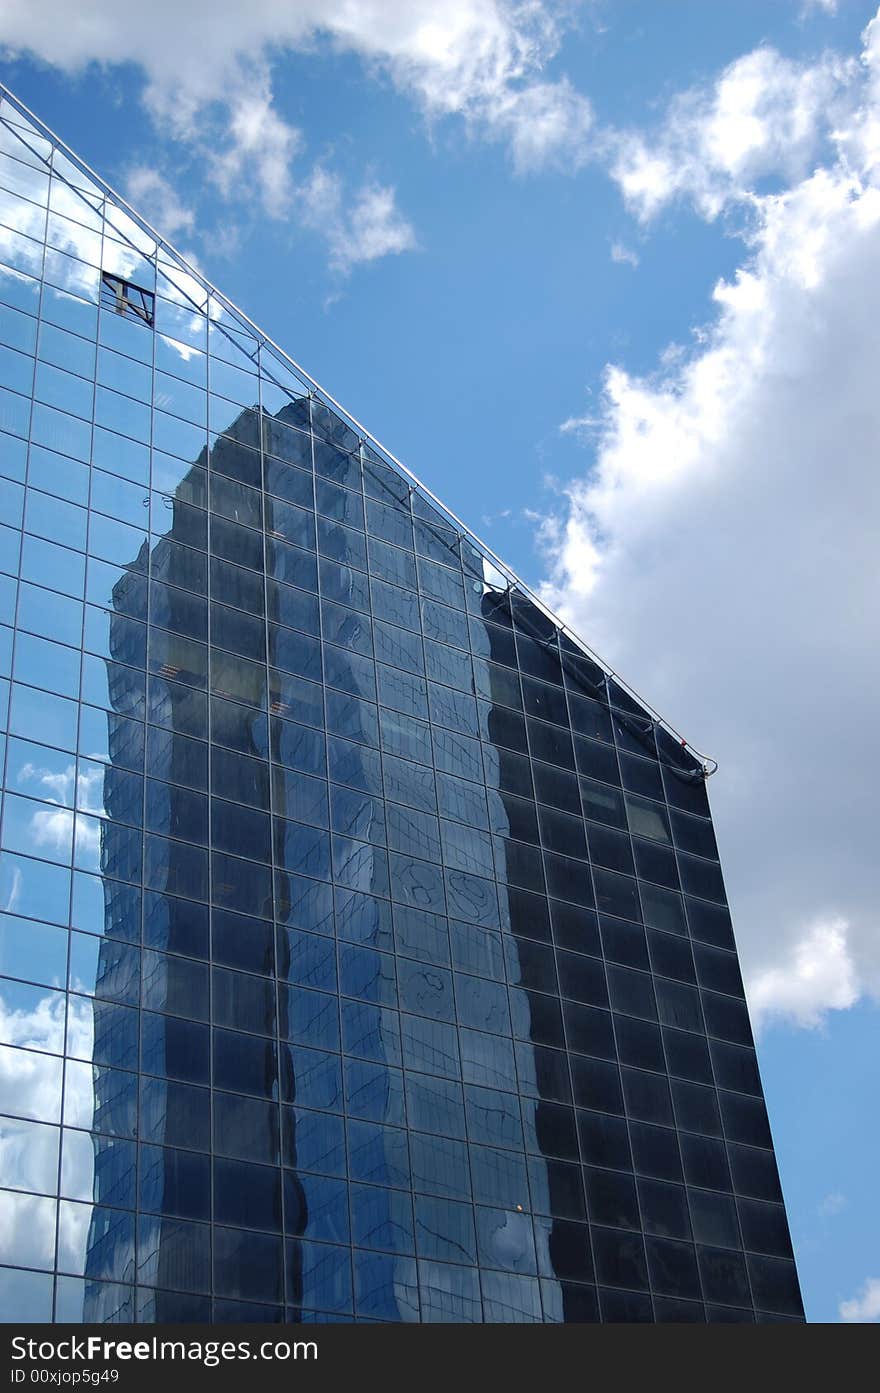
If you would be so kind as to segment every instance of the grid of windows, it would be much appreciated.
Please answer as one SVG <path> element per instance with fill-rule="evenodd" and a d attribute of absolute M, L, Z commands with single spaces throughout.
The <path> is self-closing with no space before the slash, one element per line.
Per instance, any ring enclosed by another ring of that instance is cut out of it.
<path fill-rule="evenodd" d="M 701 770 L 678 744 L 336 414 L 7 99 L 0 108 L 0 640 L 4 788 L 0 841 L 0 1102 L 3 1307 L 11 1319 L 560 1321 L 801 1319 L 800 1297 Z M 138 289 L 149 315 L 122 313 L 107 284 Z"/>

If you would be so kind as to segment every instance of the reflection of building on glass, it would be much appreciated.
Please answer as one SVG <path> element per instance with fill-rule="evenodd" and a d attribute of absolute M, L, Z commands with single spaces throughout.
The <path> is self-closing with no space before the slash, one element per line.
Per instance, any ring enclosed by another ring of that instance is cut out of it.
<path fill-rule="evenodd" d="M 15 634 L 0 868 L 4 933 L 20 955 L 2 959 L 2 1116 L 40 1128 L 41 1160 L 0 1178 L 0 1213 L 14 1215 L 14 1245 L 0 1283 L 34 1319 L 560 1321 L 801 1319 L 800 1298 L 709 813 L 702 761 L 592 658 L 472 537 L 189 268 L 0 93 L 0 460 L 3 466 L 0 601 L 21 582 L 4 634 Z"/>
<path fill-rule="evenodd" d="M 193 690 L 199 678 L 187 661 L 189 640 L 206 637 L 206 622 L 194 620 L 190 595 L 197 558 L 190 547 L 192 506 L 207 505 L 207 448 L 182 478 L 158 516 L 163 527 L 113 585 L 107 677 L 112 710 L 107 713 L 109 761 L 105 767 L 100 855 L 106 907 L 105 936 L 100 948 L 94 1003 L 95 1061 L 95 1077 L 94 1196 L 96 1204 L 113 1191 L 117 1147 L 104 1134 L 126 1134 L 131 1120 L 113 1115 L 116 1108 L 130 1108 L 129 1096 L 114 1094 L 114 1069 L 136 1067 L 112 1003 L 133 999 L 124 981 L 126 944 L 141 939 L 139 900 L 120 881 L 137 811 L 125 802 L 131 764 L 130 717 L 143 697 L 137 663 L 140 623 L 149 619 L 145 830 L 163 839 L 147 849 L 148 865 L 143 911 L 143 960 L 141 992 L 144 1006 L 172 1013 L 184 1010 L 186 959 L 175 954 L 208 956 L 207 911 L 187 898 L 190 849 L 177 839 L 190 836 L 195 799 L 203 803 L 208 760 L 194 761 L 194 741 L 209 735 Z M 173 1080 L 174 1018 L 156 1015 L 158 1038 L 141 1066 L 158 1075 L 171 1072 L 168 1082 L 153 1081 L 142 1095 L 142 1137 L 151 1143 L 148 1186 L 160 1200 L 177 1186 L 180 1152 L 162 1146 L 186 1140 L 192 1094 Z M 232 747 L 252 758 L 268 759 L 263 672 L 247 681 L 248 663 L 238 666 L 218 651 L 213 682 L 213 716 L 219 735 L 215 767 Z M 260 414 L 243 408 L 211 446 L 210 465 L 216 493 L 236 479 L 250 487 L 261 485 Z M 246 573 L 222 558 L 222 539 L 209 550 L 213 589 L 252 611 L 261 636 L 249 657 L 265 659 L 262 578 L 253 563 Z M 160 1288 L 188 1287 L 186 1251 L 178 1225 L 156 1222 L 151 1228 L 150 1283 Z M 308 463 L 309 438 L 283 429 L 288 420 L 302 425 L 303 410 L 294 404 L 265 422 L 266 438 L 287 455 Z M 99 1278 L 106 1267 L 105 1249 L 117 1237 L 106 1226 L 106 1212 L 96 1207 L 90 1223 L 85 1273 Z M 106 1320 L 109 1289 L 98 1280 L 85 1286 L 84 1320 Z M 214 910 L 215 959 L 224 960 L 218 940 L 248 929 L 248 920 Z M 308 1195 L 294 1172 L 287 1173 L 287 1209 L 298 1210 L 303 1231 L 309 1223 Z M 261 1083 L 269 1097 L 279 1098 L 277 1050 L 267 1051 Z M 296 1165 L 296 1114 L 290 1109 L 285 1128 L 288 1161 Z M 287 938 L 279 935 L 276 970 L 282 982 L 290 975 Z M 297 1292 L 300 1258 L 294 1244 L 288 1256 L 289 1290 Z M 215 887 L 216 900 L 237 897 L 234 880 L 220 880 Z M 286 816 L 284 786 L 279 780 L 273 806 L 276 817 Z M 275 715 L 290 714 L 289 704 L 279 692 L 270 707 Z M 287 1037 L 285 997 L 280 993 L 280 1039 Z M 288 1096 L 295 1097 L 295 1067 L 287 1058 Z M 154 1319 L 163 1319 L 162 1292 L 154 1297 Z M 292 890 L 280 877 L 279 892 L 289 906 Z M 277 575 L 288 573 L 279 550 L 273 567 Z M 271 922 L 272 901 L 256 908 Z M 217 628 L 223 620 L 218 603 L 213 614 Z M 267 534 L 284 538 L 267 519 Z M 221 775 L 214 786 L 225 792 Z"/>

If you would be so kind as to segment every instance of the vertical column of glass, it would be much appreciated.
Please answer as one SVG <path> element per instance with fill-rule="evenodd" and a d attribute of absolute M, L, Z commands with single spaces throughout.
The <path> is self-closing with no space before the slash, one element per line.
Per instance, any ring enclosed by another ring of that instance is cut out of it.
<path fill-rule="evenodd" d="M 494 1209 L 478 1210 L 482 1263 L 499 1271 L 482 1275 L 483 1284 L 492 1281 L 493 1297 L 487 1319 L 551 1320 L 558 1305 L 557 1269 L 551 1255 L 557 1252 L 559 1275 L 566 1271 L 565 1250 L 571 1235 L 557 1211 L 560 1170 L 571 1157 L 571 1145 L 553 1146 L 552 1139 L 566 1135 L 560 1123 L 570 1091 L 547 1065 L 566 1063 L 548 1045 L 558 1045 L 548 1000 L 534 994 L 533 987 L 556 991 L 555 974 L 549 979 L 539 943 L 547 917 L 544 880 L 538 838 L 534 784 L 527 756 L 521 684 L 511 623 L 509 596 L 500 577 L 501 590 L 474 577 L 469 583 L 475 688 L 492 704 L 478 707 L 486 770 L 489 813 L 510 1010 L 509 1032 L 515 1041 L 516 1087 L 521 1094 L 521 1146 L 528 1179 L 519 1202 L 498 1183 Z"/>
<path fill-rule="evenodd" d="M 657 1320 L 705 1320 L 704 1294 L 697 1263 L 692 1192 L 684 1182 L 692 1180 L 687 1146 L 700 1140 L 679 1129 L 673 1133 L 678 1110 L 669 1039 L 653 1022 L 667 1020 L 668 985 L 657 975 L 648 987 L 646 971 L 653 967 L 652 957 L 623 964 L 619 948 L 613 952 L 617 890 L 606 870 L 599 870 L 606 886 L 597 888 L 598 902 L 609 912 L 600 916 L 606 951 L 621 963 L 609 967 L 613 1016 L 623 1067 L 624 1098 L 645 1234 L 648 1269 Z M 642 804 L 642 822 L 627 802 L 631 847 L 628 875 L 637 875 L 639 923 L 650 924 L 666 911 L 671 923 L 680 918 L 678 932 L 684 933 L 680 885 L 672 856 L 662 846 L 642 840 L 636 833 L 649 827 L 655 839 L 666 816 L 661 810 L 651 816 L 649 803 Z M 662 800 L 664 793 L 653 726 L 632 706 L 613 682 L 609 682 L 619 781 L 626 803 L 631 789 Z M 679 1022 L 704 1033 L 703 1018 L 682 1013 Z M 658 1231 L 657 1220 L 665 1196 L 668 1201 L 667 1232 Z M 608 864 L 608 849 L 599 849 L 597 832 L 592 853 L 601 864 Z M 638 1029 L 645 1038 L 635 1058 L 632 1041 Z M 686 941 L 678 944 L 683 963 L 692 954 Z"/>
<path fill-rule="evenodd" d="M 149 560 L 149 660 L 144 803 L 145 849 L 139 1133 L 138 1320 L 210 1319 L 210 969 L 208 849 L 207 642 L 207 333 L 203 295 L 191 299 L 178 287 L 160 256 L 155 309 Z"/>
<path fill-rule="evenodd" d="M 537 769 L 550 776 L 550 767 L 529 764 L 530 742 L 523 713 L 525 673 L 533 671 L 523 652 L 524 635 L 519 624 L 515 591 L 488 587 L 484 595 L 488 613 L 481 631 L 496 662 L 482 661 L 484 693 L 496 699 L 487 716 L 488 732 L 497 734 L 498 791 L 489 796 L 498 806 L 494 816 L 496 870 L 508 931 L 505 944 L 525 1136 L 529 1159 L 530 1204 L 544 1321 L 597 1319 L 592 1256 L 585 1211 L 572 1099 L 572 1058 L 564 1056 L 565 1035 L 561 1016 L 545 993 L 561 994 L 560 979 L 552 942 L 544 859 L 554 850 L 536 800 L 548 791 L 537 787 Z M 570 863 L 565 896 L 583 903 L 576 891 L 576 863 Z M 578 854 L 569 834 L 562 849 Z M 570 914 L 583 913 L 570 904 Z"/>
<path fill-rule="evenodd" d="M 274 1009 L 274 1048 L 278 1071 L 275 1105 L 274 1161 L 278 1168 L 278 1223 L 281 1247 L 278 1300 L 280 1312 L 286 1317 L 292 1305 L 288 1256 L 289 1213 L 295 1208 L 296 1195 L 284 1169 L 285 1126 L 284 1091 L 282 1084 L 287 1046 L 283 1036 L 282 1023 L 286 1018 L 284 988 L 281 979 L 281 964 L 287 958 L 282 941 L 283 932 L 277 909 L 279 897 L 275 861 L 276 818 L 280 811 L 273 765 L 271 700 L 269 696 L 268 672 L 275 656 L 271 637 L 270 562 L 268 532 L 270 503 L 266 493 L 267 475 L 265 456 L 266 441 L 263 421 L 268 408 L 269 383 L 262 377 L 262 347 L 255 346 L 257 379 L 258 445 L 260 453 L 259 466 L 259 485 L 261 493 L 260 521 L 263 544 L 263 641 L 267 672 L 266 754 L 269 761 L 268 800 L 272 865 L 271 986 Z"/>
<path fill-rule="evenodd" d="M 99 934 L 92 989 L 92 1208 L 86 1232 L 77 1232 L 76 1213 L 64 1199 L 71 1238 L 64 1253 L 59 1245 L 59 1272 L 81 1272 L 81 1281 L 58 1275 L 55 1320 L 115 1321 L 134 1318 L 133 1285 L 136 1273 L 136 1213 L 144 1186 L 143 1157 L 137 1155 L 137 1073 L 145 1045 L 141 1029 L 142 974 L 141 923 L 143 907 L 147 674 L 150 664 L 148 579 L 154 343 L 153 328 L 100 297 L 89 501 L 89 552 L 83 637 L 83 663 L 74 860 L 74 923 L 85 912 L 77 904 L 88 894 L 92 933 Z M 103 204 L 101 270 L 136 283 L 152 298 L 156 289 L 155 243 L 141 235 L 130 242 L 131 229 L 108 203 Z M 73 947 L 83 948 L 77 931 L 72 932 L 71 989 L 82 981 L 74 963 Z M 112 556 L 115 577 L 93 559 Z M 76 1053 L 68 1012 L 68 1055 Z M 106 609 L 95 609 L 90 600 L 101 600 Z M 69 1133 L 64 1132 L 65 1166 Z"/>
<path fill-rule="evenodd" d="M 331 1008 L 335 1018 L 335 1042 L 341 1071 L 339 1107 L 351 1157 L 355 1148 L 357 1100 L 362 1093 L 381 1092 L 382 1063 L 347 1057 L 348 1053 L 377 1061 L 384 1051 L 382 1027 L 373 1018 L 378 1007 L 367 999 L 358 1009 L 364 1017 L 352 1017 L 352 1003 L 340 998 L 345 989 L 346 965 L 340 939 L 343 884 L 354 900 L 381 892 L 382 842 L 372 796 L 351 794 L 358 809 L 343 807 L 342 792 L 334 783 L 333 731 L 340 727 L 347 704 L 354 714 L 359 707 L 357 682 L 341 678 L 339 636 L 333 631 L 331 604 L 348 598 L 357 573 L 348 567 L 352 558 L 340 539 L 357 536 L 342 524 L 359 525 L 349 514 L 351 505 L 363 519 L 363 490 L 359 440 L 314 399 L 310 403 L 317 559 L 318 631 L 321 648 L 321 679 L 324 684 L 325 750 L 321 773 L 326 782 L 329 861 L 326 874 L 333 882 L 336 942 L 330 944 L 331 959 L 324 970 L 299 980 L 335 993 Z M 303 1212 L 299 1238 L 288 1240 L 291 1253 L 302 1252 L 313 1300 L 337 1311 L 342 1319 L 353 1319 L 358 1306 L 356 1256 L 351 1247 L 363 1222 L 362 1189 L 353 1188 L 349 1167 L 344 1180 L 301 1176 L 300 1183 L 315 1202 L 325 1195 L 327 1216 L 338 1213 L 338 1219 L 322 1226 L 318 1213 Z M 361 603 L 366 633 L 371 633 L 369 597 L 365 585 Z M 365 774 L 367 752 L 355 744 L 348 749 Z M 318 954 L 315 938 L 301 933 L 297 942 Z M 371 1036 L 373 1048 L 350 1047 L 351 1042 Z M 323 1249 L 315 1239 L 329 1239 L 346 1245 Z M 353 668 L 370 661 L 352 654 Z M 334 424 L 342 430 L 342 438 L 334 441 Z M 382 1191 L 376 1190 L 370 1197 L 381 1204 Z"/>
<path fill-rule="evenodd" d="M 417 1274 L 418 1222 L 414 1192 L 416 1162 L 408 1133 L 397 1133 L 380 1121 L 375 1135 L 382 1139 L 384 1165 L 350 1178 L 355 1312 L 359 1320 L 415 1320 L 423 1316 Z M 401 1117 L 388 1116 L 387 1122 L 407 1122 L 404 1091 L 406 1047 L 402 1025 L 401 981 L 395 960 L 366 948 L 340 946 L 339 955 L 343 1050 L 366 1057 L 359 1067 L 355 1060 L 346 1063 L 346 1107 L 350 1105 L 348 1081 L 359 1069 L 387 1072 L 388 1113 L 392 1112 L 393 1080 L 399 1080 Z M 374 877 L 365 877 L 364 888 L 393 897 L 391 886 L 393 847 L 401 845 L 394 821 L 402 812 L 391 802 L 390 769 L 383 753 L 377 757 L 376 798 L 381 798 L 381 811 L 375 811 L 372 793 L 360 800 L 331 784 L 333 842 L 343 845 L 342 834 L 367 838 L 377 846 L 369 855 L 377 861 Z M 388 505 L 408 520 L 411 492 L 401 480 L 394 495 L 387 494 L 366 442 L 361 442 L 356 457 L 359 520 L 363 523 L 366 542 L 363 564 L 370 570 L 371 537 L 383 535 L 373 514 Z M 377 743 L 382 746 L 383 692 L 376 644 L 377 590 L 371 577 L 366 583 L 366 611 L 370 637 L 368 671 L 372 677 L 363 695 L 377 703 L 378 719 Z M 350 1150 L 371 1124 L 348 1119 Z M 331 487 L 328 483 L 323 512 L 334 516 Z M 357 1043 L 361 1037 L 378 1041 L 371 1051 Z M 331 436 L 332 417 L 325 411 L 326 435 Z M 357 1003 L 360 983 L 364 982 L 364 1005 Z M 341 443 L 352 443 L 337 426 Z M 339 483 L 350 484 L 348 475 L 340 474 Z M 335 683 L 341 686 L 337 656 Z M 389 918 L 393 923 L 394 909 L 389 905 Z"/>
<path fill-rule="evenodd" d="M 4 795 L 0 863 L 3 1041 L 2 1141 L 11 1164 L 4 1168 L 2 1205 L 5 1243 L 4 1298 L 23 1319 L 49 1319 L 52 1305 L 52 1278 L 44 1273 L 53 1266 L 56 1230 L 64 1018 L 63 989 L 66 984 L 67 940 L 63 899 L 69 896 L 69 874 L 48 866 L 46 880 L 55 882 L 41 903 L 35 887 L 41 864 L 20 854 L 36 850 L 28 833 L 28 808 L 39 814 L 40 805 L 18 796 L 41 791 L 19 777 L 24 742 L 3 735 Z M 49 186 L 48 170 L 15 133 L 0 125 L 0 260 L 4 264 L 0 278 L 0 475 L 0 512 L 2 547 L 3 644 L 2 727 L 20 728 L 24 737 L 44 739 L 21 709 L 29 688 L 9 684 L 17 673 L 40 682 L 52 706 L 51 679 L 40 659 L 53 651 L 36 652 L 37 667 L 29 665 L 29 640 L 17 641 L 21 567 L 24 542 L 27 443 L 31 424 Z M 75 736 L 65 755 L 48 754 L 48 763 L 70 766 Z M 52 925 L 31 925 L 28 918 L 48 909 Z"/>
<path fill-rule="evenodd" d="M 338 1308 L 349 1319 L 353 1318 L 353 1281 L 351 1243 L 354 1233 L 354 1219 L 350 1173 L 340 1179 L 289 1173 L 300 1200 L 299 1212 L 287 1214 L 287 1255 L 290 1304 L 298 1286 L 306 1319 L 309 1301 Z M 309 447 L 315 517 L 317 636 L 320 646 L 320 676 L 323 686 L 323 757 L 320 773 L 326 781 L 326 821 L 330 846 L 329 876 L 335 879 L 334 819 L 329 743 L 331 693 L 327 689 L 328 655 L 324 593 L 326 578 L 321 529 L 323 471 L 319 470 L 319 453 L 324 446 L 316 434 L 322 423 L 321 407 L 309 398 L 305 407 L 310 433 Z M 329 945 L 333 965 L 317 976 L 316 985 L 328 987 L 336 993 L 336 1048 L 340 1049 L 340 1107 L 343 1154 L 350 1139 L 347 1122 L 347 1077 L 345 1073 L 343 1004 L 339 998 L 341 979 L 334 906 L 334 941 Z M 287 1112 L 293 1156 L 297 1156 L 296 1137 L 299 1124 L 292 1108 Z M 322 1249 L 313 1241 L 315 1237 L 336 1239 L 339 1245 L 322 1260 Z M 300 976 L 292 949 L 290 979 L 312 984 L 307 974 Z M 322 1228 L 319 1217 L 322 1191 L 329 1223 Z M 301 933 L 298 940 L 303 946 L 316 941 Z M 353 461 L 361 488 L 360 467 L 356 455 Z M 327 1294 L 322 1302 L 319 1292 L 323 1289 Z M 335 900 L 335 890 L 330 889 L 331 900 Z"/>
<path fill-rule="evenodd" d="M 475 566 L 463 543 L 426 504 L 418 504 L 423 521 L 415 523 L 416 550 L 423 609 L 432 604 L 435 624 L 442 614 L 451 631 L 446 641 L 470 650 L 464 661 L 455 649 L 431 646 L 429 698 L 441 814 L 440 825 L 452 937 L 455 997 L 461 1047 L 466 1129 L 475 1207 L 477 1253 L 484 1320 L 541 1320 L 540 1270 L 546 1273 L 530 1196 L 529 1153 L 538 1150 L 533 1116 L 537 1072 L 530 1046 L 530 1015 L 516 939 L 512 938 L 519 878 L 512 861 L 514 843 L 504 837 L 527 834 L 522 817 L 514 827 L 507 805 L 505 766 L 518 758 L 507 749 L 517 741 L 505 733 L 493 667 L 486 655 L 497 657 L 490 624 L 483 625 L 483 600 L 489 596 L 481 558 Z M 515 725 L 522 702 L 515 662 L 502 698 Z M 459 635 L 451 617 L 458 611 L 475 616 Z M 485 785 L 475 818 L 476 787 L 462 780 L 477 780 Z M 531 778 L 517 792 L 533 799 Z M 466 912 L 484 899 L 491 892 L 482 912 Z M 456 609 L 442 611 L 440 601 Z M 500 962 L 493 964 L 497 944 Z"/>
<path fill-rule="evenodd" d="M 443 1191 L 438 1170 L 426 1167 L 425 1138 L 418 1138 L 427 1181 L 419 1176 L 416 1200 L 423 1298 L 434 1319 L 539 1319 L 537 1279 L 522 1243 L 525 1225 L 531 1230 L 524 1139 L 515 1088 L 511 1013 L 503 966 L 492 964 L 504 915 L 488 831 L 482 737 L 475 698 L 475 680 L 465 616 L 465 584 L 461 569 L 460 540 L 417 494 L 412 494 L 412 539 L 421 628 L 424 638 L 425 711 L 436 806 L 437 859 L 441 867 L 440 910 L 446 914 L 448 995 L 454 1039 L 455 1083 L 448 1095 L 450 1148 L 458 1135 L 463 1149 L 462 1188 Z M 431 1010 L 430 994 L 421 1008 L 413 988 L 421 983 L 412 963 L 406 966 L 410 1011 Z M 407 952 L 415 958 L 418 939 L 411 924 Z M 429 1132 L 440 1127 L 423 1114 L 418 1125 Z M 439 997 L 433 1013 L 443 1019 Z M 431 968 L 425 968 L 424 985 L 431 981 Z M 427 1052 L 420 1067 L 430 1067 Z"/>
<path fill-rule="evenodd" d="M 265 618 L 265 559 L 257 344 L 231 326 L 218 306 L 209 305 L 209 514 L 210 518 L 209 583 L 211 824 L 213 1293 L 215 1319 L 279 1319 L 283 1300 L 281 1248 L 281 1172 L 278 1146 L 280 1082 L 274 973 L 257 979 L 238 970 L 254 966 L 245 941 L 251 937 L 258 956 L 267 935 L 271 939 L 274 903 L 271 864 L 271 788 L 268 740 L 268 684 Z M 241 769 L 254 766 L 250 792 Z M 230 602 L 248 610 L 237 615 Z"/>
<path fill-rule="evenodd" d="M 268 623 L 271 701 L 270 717 L 280 1043 L 285 1063 L 283 1081 L 284 1216 L 288 1319 L 349 1317 L 351 1312 L 351 1253 L 345 1158 L 338 996 L 335 957 L 327 768 L 325 698 L 321 635 L 312 440 L 309 401 L 295 397 L 296 383 L 276 365 L 263 384 L 263 404 L 277 409 L 264 417 Z"/>
<path fill-rule="evenodd" d="M 589 1167 L 579 1133 L 591 1246 L 596 1278 L 607 1282 L 609 1270 L 613 1270 L 624 1287 L 628 1275 L 633 1291 L 615 1291 L 606 1286 L 601 1294 L 601 1314 L 606 1321 L 625 1319 L 656 1319 L 656 1308 L 649 1291 L 645 1247 L 645 1230 L 640 1197 L 634 1174 Z M 607 1091 L 592 1099 L 582 1077 L 576 1081 L 578 1044 L 571 1021 L 566 1021 L 574 1099 L 595 1102 L 613 1100 L 624 1115 L 622 1135 L 626 1137 L 624 1152 L 632 1158 L 630 1120 L 626 1113 L 621 1073 L 622 1053 L 617 1018 L 612 1010 L 610 1017 L 614 1062 L 605 1066 L 602 1083 Z M 592 1004 L 610 1005 L 611 999 L 600 922 L 599 936 L 602 952 L 601 985 L 590 982 L 580 992 L 569 984 L 567 992 L 560 962 L 561 948 L 556 952 L 561 994 L 586 999 Z M 551 639 L 553 668 L 558 662 L 558 679 L 565 705 L 566 722 L 572 733 L 576 728 L 572 715 L 572 680 L 577 670 L 577 658 L 569 657 L 568 674 L 563 653 L 556 654 L 556 634 Z M 602 673 L 592 669 L 594 683 L 586 683 L 592 699 L 607 707 L 607 691 Z M 581 814 L 586 823 L 587 837 L 580 855 L 590 856 L 589 827 L 586 810 L 581 799 Z M 592 858 L 589 865 L 592 904 L 599 905 Z M 599 1061 L 593 1061 L 590 1085 L 598 1086 Z M 616 747 L 608 746 L 609 766 L 617 760 Z M 540 617 L 532 616 L 532 626 L 541 632 Z M 581 666 L 585 677 L 594 666 L 586 662 Z M 622 1231 L 628 1226 L 638 1231 L 629 1233 Z M 585 1060 L 580 1070 L 588 1067 Z"/>

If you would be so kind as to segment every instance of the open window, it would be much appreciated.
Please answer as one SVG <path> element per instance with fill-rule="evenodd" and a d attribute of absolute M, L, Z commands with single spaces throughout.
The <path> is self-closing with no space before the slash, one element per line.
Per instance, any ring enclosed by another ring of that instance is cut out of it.
<path fill-rule="evenodd" d="M 137 320 L 150 327 L 154 326 L 155 298 L 151 292 L 108 272 L 102 272 L 101 281 L 101 304 L 103 308 L 113 311 L 127 318 Z"/>

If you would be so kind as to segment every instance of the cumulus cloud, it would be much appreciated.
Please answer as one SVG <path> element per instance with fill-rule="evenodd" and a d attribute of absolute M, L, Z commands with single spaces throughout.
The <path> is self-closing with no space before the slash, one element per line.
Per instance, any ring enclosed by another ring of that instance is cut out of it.
<path fill-rule="evenodd" d="M 704 216 L 715 218 L 730 200 L 751 199 L 757 181 L 773 174 L 790 182 L 805 176 L 819 148 L 828 117 L 857 66 L 830 53 L 811 66 L 790 61 L 770 47 L 761 47 L 729 64 L 714 83 L 680 94 L 673 100 L 659 130 L 647 136 L 640 132 L 622 132 L 606 137 L 612 172 L 630 209 L 645 223 L 674 198 L 690 197 Z"/>
<path fill-rule="evenodd" d="M 292 162 L 303 143 L 301 133 L 282 119 L 273 105 L 271 85 L 267 73 L 255 74 L 253 82 L 234 93 L 229 102 L 227 140 L 214 150 L 207 146 L 205 153 L 214 178 L 223 194 L 230 197 L 238 186 L 256 187 L 265 210 L 271 217 L 282 217 L 290 206 L 292 195 Z"/>
<path fill-rule="evenodd" d="M 11 53 L 28 53 L 67 72 L 79 72 L 92 63 L 110 66 L 131 62 L 145 73 L 144 101 L 161 128 L 196 150 L 225 194 L 243 186 L 249 200 L 256 191 L 268 216 L 284 217 L 294 204 L 294 160 L 303 147 L 302 132 L 280 114 L 272 96 L 273 61 L 285 51 L 327 50 L 353 53 L 417 104 L 428 120 L 458 115 L 473 135 L 507 143 L 515 169 L 524 172 L 563 162 L 568 169 L 584 162 L 591 115 L 589 103 L 564 79 L 548 82 L 542 72 L 559 47 L 566 7 L 555 0 L 430 0 L 254 0 L 245 7 L 233 0 L 157 0 L 149 7 L 120 6 L 112 0 L 83 0 L 72 14 L 67 0 L 48 0 L 36 7 L 27 0 L 7 0 L 0 18 L 0 43 Z M 397 218 L 395 234 L 369 230 L 386 222 L 381 207 L 384 189 L 361 194 L 360 222 L 367 232 L 350 234 L 354 256 L 334 247 L 333 256 L 350 264 L 409 249 Z"/>
<path fill-rule="evenodd" d="M 347 198 L 339 176 L 318 164 L 300 191 L 301 206 L 306 224 L 322 231 L 328 240 L 333 268 L 344 275 L 355 265 L 372 261 L 384 256 L 414 249 L 416 242 L 414 230 L 397 209 L 394 189 L 374 183 L 365 183 L 352 197 Z"/>
<path fill-rule="evenodd" d="M 592 108 L 588 100 L 574 89 L 566 79 L 556 83 L 534 83 L 523 89 L 502 91 L 489 105 L 486 114 L 487 122 L 498 138 L 508 140 L 514 169 L 522 175 L 544 168 L 555 167 L 570 170 L 580 168 L 591 155 L 587 137 L 593 122 Z"/>
<path fill-rule="evenodd" d="M 839 1313 L 842 1321 L 850 1323 L 870 1323 L 880 1321 L 880 1279 L 876 1278 L 867 1279 L 860 1294 L 850 1300 L 841 1302 L 839 1306 Z"/>
<path fill-rule="evenodd" d="M 566 506 L 544 525 L 550 572 L 544 595 L 570 622 L 722 768 L 710 788 L 751 1002 L 759 1020 L 813 1026 L 867 994 L 880 999 L 880 934 L 877 923 L 875 694 L 880 680 L 880 581 L 876 559 L 880 498 L 877 464 L 880 294 L 880 90 L 880 20 L 873 21 L 830 140 L 832 153 L 824 162 L 774 193 L 748 191 L 753 215 L 739 270 L 716 286 L 709 318 L 689 349 L 664 355 L 654 376 L 637 377 L 618 366 L 608 368 L 600 407 L 565 422 L 592 450 L 588 473 L 568 486 Z M 764 154 L 791 138 L 793 113 L 775 105 L 762 108 L 761 131 L 727 165 L 744 187 L 768 165 Z M 824 83 L 786 71 L 789 93 L 813 92 L 817 108 L 824 104 Z M 696 149 L 717 150 L 717 102 L 712 102 Z M 818 110 L 797 117 L 798 130 L 822 131 Z M 766 54 L 744 69 L 766 74 Z M 715 179 L 720 161 L 711 155 L 706 179 Z"/>
<path fill-rule="evenodd" d="M 757 1031 L 774 1018 L 788 1021 L 801 1027 L 815 1027 L 821 1024 L 827 1012 L 833 1009 L 846 1009 L 855 1003 L 859 995 L 856 969 L 847 940 L 847 923 L 838 919 L 828 923 L 817 923 L 810 927 L 801 939 L 790 944 L 786 957 L 782 962 L 766 964 L 755 972 L 750 982 L 748 995 L 753 1023 Z"/>

